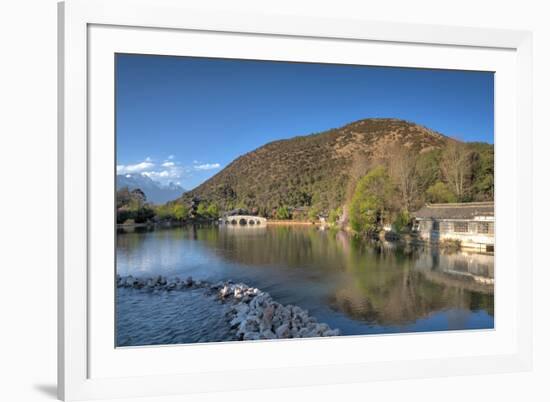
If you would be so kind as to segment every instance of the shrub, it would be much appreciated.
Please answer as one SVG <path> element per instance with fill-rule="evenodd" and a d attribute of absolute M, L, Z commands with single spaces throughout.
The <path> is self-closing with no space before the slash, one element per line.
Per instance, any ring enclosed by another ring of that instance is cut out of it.
<path fill-rule="evenodd" d="M 117 210 L 117 224 L 121 224 L 125 223 L 128 219 L 132 219 L 134 215 L 133 213 L 134 212 L 127 209 L 121 208 Z"/>
<path fill-rule="evenodd" d="M 428 188 L 426 192 L 426 201 L 433 203 L 446 203 L 457 202 L 457 199 L 454 193 L 444 183 L 439 181 L 433 185 Z"/>
<path fill-rule="evenodd" d="M 171 216 L 175 219 L 180 220 L 184 220 L 188 218 L 189 212 L 189 208 L 181 204 L 174 204 L 171 209 Z"/>
<path fill-rule="evenodd" d="M 172 219 L 174 218 L 173 213 L 171 206 L 164 204 L 166 205 L 161 205 L 156 207 L 155 209 L 155 213 L 157 218 L 162 220 L 167 219 Z"/>
<path fill-rule="evenodd" d="M 330 211 L 328 218 L 328 222 L 333 225 L 337 223 L 340 219 L 342 215 L 342 208 L 340 207 Z"/>
<path fill-rule="evenodd" d="M 154 210 L 147 206 L 144 206 L 136 211 L 135 214 L 134 219 L 136 223 L 144 223 L 151 219 L 155 216 L 155 214 Z"/>
<path fill-rule="evenodd" d="M 397 215 L 392 226 L 393 226 L 393 230 L 398 233 L 402 233 L 407 231 L 410 227 L 411 222 L 411 218 L 407 210 L 401 210 Z"/>
<path fill-rule="evenodd" d="M 215 219 L 219 218 L 219 210 L 217 205 L 213 203 L 211 203 L 206 210 L 206 213 L 210 218 Z"/>
<path fill-rule="evenodd" d="M 316 205 L 311 207 L 308 212 L 308 219 L 313 222 L 318 220 L 319 215 L 321 212 L 321 211 L 320 207 Z"/>
<path fill-rule="evenodd" d="M 201 216 L 202 217 L 206 217 L 207 215 L 207 207 L 205 203 L 201 202 L 198 206 L 196 211 L 197 215 Z"/>
<path fill-rule="evenodd" d="M 284 220 L 291 219 L 291 215 L 290 210 L 288 207 L 284 206 L 281 206 L 277 209 L 276 214 L 276 218 L 282 220 Z"/>

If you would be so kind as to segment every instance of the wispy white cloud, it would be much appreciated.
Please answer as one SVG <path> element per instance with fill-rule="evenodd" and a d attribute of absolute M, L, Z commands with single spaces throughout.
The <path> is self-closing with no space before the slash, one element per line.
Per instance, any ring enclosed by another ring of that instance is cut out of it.
<path fill-rule="evenodd" d="M 134 174 L 139 174 L 160 182 L 166 184 L 171 181 L 179 181 L 185 174 L 185 172 L 191 170 L 188 168 L 186 169 L 180 166 L 174 161 L 165 160 L 162 164 L 158 165 L 155 163 L 151 157 L 146 157 L 142 162 L 124 165 L 117 165 L 117 174 L 125 175 L 128 176 Z"/>
<path fill-rule="evenodd" d="M 201 164 L 196 164 L 192 167 L 196 170 L 210 170 L 217 169 L 221 167 L 220 163 L 205 163 Z"/>
<path fill-rule="evenodd" d="M 179 178 L 179 172 L 178 172 L 174 170 L 163 170 L 159 171 L 152 171 L 142 172 L 142 175 L 149 177 L 153 179 L 158 179 L 163 178 L 161 179 L 172 178 Z"/>
<path fill-rule="evenodd" d="M 123 164 L 117 165 L 117 174 L 124 175 L 132 175 L 137 174 L 148 177 L 163 184 L 187 182 L 189 180 L 194 183 L 193 178 L 197 176 L 204 176 L 205 172 L 215 170 L 221 168 L 221 164 L 216 162 L 206 162 L 194 160 L 191 165 L 182 165 L 181 162 L 177 161 L 174 155 L 170 155 L 161 162 L 156 162 L 152 157 L 147 157 L 141 162 L 133 164 Z"/>
<path fill-rule="evenodd" d="M 136 164 L 124 165 L 117 165 L 117 174 L 121 174 L 138 173 L 146 171 L 153 168 L 155 165 L 151 162 L 150 158 L 146 158 L 146 160 L 142 162 Z"/>

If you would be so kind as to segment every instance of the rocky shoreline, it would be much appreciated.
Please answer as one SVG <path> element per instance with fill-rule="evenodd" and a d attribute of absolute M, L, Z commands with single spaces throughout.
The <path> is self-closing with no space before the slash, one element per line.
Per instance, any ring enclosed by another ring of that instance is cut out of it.
<path fill-rule="evenodd" d="M 131 288 L 149 292 L 168 291 L 180 291 L 201 288 L 221 302 L 231 305 L 227 317 L 228 322 L 235 334 L 237 340 L 283 339 L 336 336 L 340 335 L 340 330 L 332 329 L 325 323 L 318 323 L 315 317 L 310 316 L 306 310 L 294 305 L 283 305 L 273 300 L 270 294 L 242 283 L 235 283 L 231 281 L 221 282 L 214 284 L 189 277 L 183 280 L 177 277 L 169 279 L 163 276 L 158 276 L 142 278 L 117 275 L 116 280 L 117 287 Z"/>

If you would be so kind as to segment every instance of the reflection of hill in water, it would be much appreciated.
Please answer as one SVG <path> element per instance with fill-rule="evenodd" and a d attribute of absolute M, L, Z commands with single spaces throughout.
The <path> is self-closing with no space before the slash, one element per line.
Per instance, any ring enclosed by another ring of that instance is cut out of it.
<path fill-rule="evenodd" d="M 288 302 L 297 304 L 306 299 L 313 305 L 322 303 L 352 319 L 380 325 L 406 325 L 437 312 L 452 311 L 469 312 L 483 310 L 493 316 L 493 255 L 457 253 L 445 253 L 425 248 L 403 248 L 362 241 L 342 232 L 320 231 L 314 227 L 300 227 L 270 226 L 250 228 L 187 228 L 155 233 L 155 238 L 162 242 L 165 251 L 159 253 L 158 247 L 131 244 L 142 241 L 142 237 L 132 235 L 118 239 L 118 252 L 131 255 L 130 249 L 141 249 L 146 261 L 168 261 L 165 265 L 173 266 L 194 264 L 193 256 L 200 251 L 206 264 L 217 263 L 224 279 L 233 279 L 228 267 L 240 266 L 238 273 L 258 282 L 258 286 L 270 286 L 269 291 L 287 298 Z M 182 254 L 179 261 L 172 261 L 169 257 L 178 253 Z M 186 254 L 179 251 L 185 246 Z"/>
<path fill-rule="evenodd" d="M 228 224 L 230 225 L 224 225 L 219 227 L 219 232 L 226 236 L 234 236 L 245 237 L 249 238 L 254 236 L 263 235 L 267 233 L 267 227 L 264 225 L 245 225 L 247 226 L 239 225 L 234 225 Z"/>
<path fill-rule="evenodd" d="M 328 239 L 328 235 L 315 229 L 280 226 L 272 227 L 240 228 L 235 229 L 221 228 L 216 232 L 216 236 L 205 240 L 222 246 L 217 248 L 217 252 L 235 262 L 246 265 L 254 266 L 281 265 L 282 262 L 292 268 L 308 266 L 315 264 L 324 269 L 323 261 L 332 261 L 335 265 L 339 265 L 340 252 L 334 243 Z"/>
<path fill-rule="evenodd" d="M 249 238 L 245 231 L 232 233 L 220 232 L 220 236 L 225 245 L 222 249 L 231 249 L 230 260 L 249 265 L 268 265 L 284 263 L 297 269 L 307 267 L 315 269 L 318 275 L 328 275 L 336 282 L 328 301 L 333 308 L 353 318 L 380 324 L 406 324 L 437 311 L 449 309 L 472 310 L 484 309 L 493 315 L 493 256 L 467 253 L 444 253 L 436 250 L 426 249 L 399 248 L 390 243 L 385 245 L 360 241 L 342 232 L 320 232 L 313 228 L 269 227 L 259 238 Z M 308 270 L 309 278 L 314 280 L 315 276 Z"/>
<path fill-rule="evenodd" d="M 343 312 L 350 317 L 382 325 L 401 325 L 410 323 L 437 311 L 453 309 L 469 311 L 485 310 L 493 316 L 493 294 L 466 289 L 459 280 L 451 281 L 443 273 L 405 270 L 400 273 L 381 273 L 370 282 L 357 284 L 351 283 L 347 286 L 338 288 L 329 299 L 330 305 L 337 310 Z"/>
<path fill-rule="evenodd" d="M 489 314 L 494 315 L 493 284 L 494 268 L 492 255 L 472 254 L 462 252 L 445 254 L 436 250 L 401 249 L 389 243 L 389 245 L 371 246 L 378 250 L 379 256 L 378 261 L 383 260 L 383 264 L 375 264 L 371 267 L 368 277 L 363 279 L 360 273 L 350 282 L 336 290 L 330 298 L 330 303 L 332 307 L 354 318 L 383 325 L 401 325 L 413 322 L 434 312 L 448 309 L 469 310 L 486 310 Z M 399 255 L 408 255 L 404 262 Z M 345 237 L 339 239 L 346 242 Z"/>

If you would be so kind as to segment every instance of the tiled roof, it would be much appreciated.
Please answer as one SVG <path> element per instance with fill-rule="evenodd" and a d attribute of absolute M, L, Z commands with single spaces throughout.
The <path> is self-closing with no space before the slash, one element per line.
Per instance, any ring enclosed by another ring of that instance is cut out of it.
<path fill-rule="evenodd" d="M 422 208 L 414 213 L 413 214 L 414 217 L 422 219 L 472 219 L 478 216 L 494 216 L 494 202 L 473 202 L 471 203 L 457 203 L 435 204 L 427 204 Z"/>

